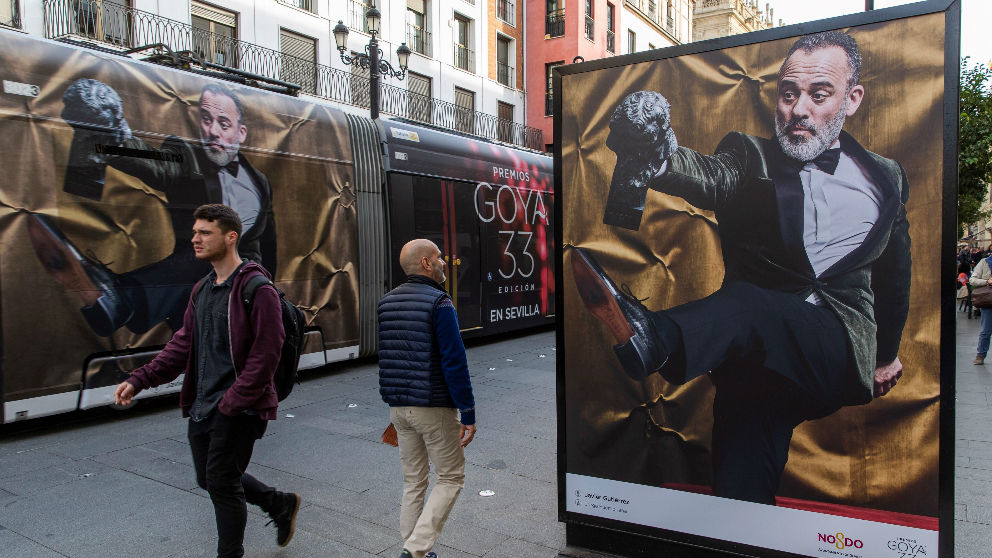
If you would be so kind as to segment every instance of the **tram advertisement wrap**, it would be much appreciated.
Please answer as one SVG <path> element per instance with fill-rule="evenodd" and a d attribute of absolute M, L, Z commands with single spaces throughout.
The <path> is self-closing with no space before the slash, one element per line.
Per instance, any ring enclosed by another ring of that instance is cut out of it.
<path fill-rule="evenodd" d="M 589 516 L 676 533 L 806 555 L 898 556 L 902 544 L 936 556 L 944 494 L 939 494 L 941 362 L 949 350 L 941 330 L 941 256 L 949 244 L 932 231 L 949 231 L 955 200 L 945 153 L 957 153 L 945 114 L 953 115 L 957 97 L 945 90 L 945 73 L 956 75 L 956 37 L 945 39 L 945 13 L 929 7 L 844 18 L 844 28 L 806 26 L 791 37 L 779 30 L 764 41 L 693 53 L 686 48 L 590 63 L 561 71 L 559 126 L 563 304 L 559 359 L 563 429 L 562 513 L 589 522 Z"/>
<path fill-rule="evenodd" d="M 452 272 L 460 275 L 477 263 L 478 271 L 470 276 L 481 286 L 481 292 L 461 281 L 450 286 L 458 303 L 460 321 L 463 328 L 481 325 L 488 333 L 548 323 L 547 316 L 554 314 L 555 287 L 554 283 L 553 228 L 552 159 L 544 155 L 462 137 L 404 123 L 384 121 L 390 171 L 442 178 L 439 187 L 444 191 L 443 178 L 456 179 L 449 194 L 441 194 L 445 227 L 438 244 L 455 258 Z M 423 194 L 412 194 L 414 212 L 434 210 L 434 202 L 428 202 L 422 210 L 417 203 Z M 471 209 L 461 207 L 462 191 L 470 188 L 466 195 L 473 195 Z M 457 241 L 460 232 L 482 240 L 478 247 L 473 240 Z M 482 302 L 481 306 L 470 304 L 460 296 L 463 292 Z M 420 190 L 430 187 L 426 182 L 420 181 Z M 473 223 L 462 222 L 469 217 Z"/>
<path fill-rule="evenodd" d="M 193 258 L 190 244 L 193 208 L 204 203 L 226 203 L 235 207 L 245 223 L 239 246 L 242 256 L 262 262 L 289 299 L 303 309 L 309 326 L 321 327 L 324 347 L 304 347 L 307 353 L 357 345 L 358 297 L 356 220 L 347 124 L 342 112 L 258 89 L 211 80 L 114 55 L 102 54 L 0 32 L 0 52 L 18 54 L 4 57 L 4 94 L 0 96 L 0 144 L 6 157 L 0 235 L 3 347 L 3 371 L 4 401 L 21 400 L 79 388 L 84 361 L 90 355 L 165 344 L 179 323 L 193 282 L 208 273 L 210 266 Z M 124 372 L 114 365 L 84 379 L 84 387 L 110 386 L 121 380 Z"/>

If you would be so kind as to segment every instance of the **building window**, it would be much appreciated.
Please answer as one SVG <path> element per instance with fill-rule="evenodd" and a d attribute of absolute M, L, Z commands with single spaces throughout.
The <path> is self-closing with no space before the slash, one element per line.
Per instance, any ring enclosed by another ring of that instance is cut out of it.
<path fill-rule="evenodd" d="M 632 30 L 628 30 L 628 53 L 632 53 L 636 52 L 636 33 Z"/>
<path fill-rule="evenodd" d="M 469 133 L 474 133 L 475 107 L 475 93 L 467 90 L 455 87 L 455 129 L 462 132 Z"/>
<path fill-rule="evenodd" d="M 564 36 L 565 24 L 564 8 L 559 8 L 559 4 L 558 0 L 547 0 L 546 30 L 546 36 L 550 38 Z"/>
<path fill-rule="evenodd" d="M 406 38 L 408 46 L 415 52 L 416 52 L 432 58 L 432 40 L 431 33 L 427 30 L 426 9 L 426 5 L 425 0 L 407 0 L 407 29 Z"/>
<path fill-rule="evenodd" d="M 545 115 L 549 116 L 553 114 L 554 105 L 553 92 L 553 69 L 564 64 L 564 61 L 546 64 L 546 94 Z"/>
<path fill-rule="evenodd" d="M 666 17 L 666 27 L 669 32 L 674 34 L 674 11 L 673 4 L 672 0 L 667 0 Z"/>
<path fill-rule="evenodd" d="M 608 52 L 615 53 L 615 8 L 613 4 L 607 2 L 607 10 L 606 14 L 607 20 L 607 34 L 606 49 Z"/>
<path fill-rule="evenodd" d="M 515 27 L 515 3 L 510 0 L 497 0 L 496 14 L 497 18 L 510 25 Z"/>
<path fill-rule="evenodd" d="M 121 46 L 130 46 L 130 20 L 128 16 L 129 4 L 128 0 L 82 0 L 71 4 L 75 16 L 76 34 L 92 39 Z M 9 11 L 12 24 L 16 14 L 20 24 L 17 3 L 10 0 L 0 0 L 6 6 L 0 10 L 2 22 L 6 23 Z"/>
<path fill-rule="evenodd" d="M 432 123 L 432 91 L 431 78 L 412 72 L 408 72 L 408 112 L 410 118 L 419 121 L 428 123 Z"/>
<path fill-rule="evenodd" d="M 192 35 L 193 49 L 207 61 L 231 67 L 238 67 L 237 52 L 237 13 L 222 10 L 193 1 L 190 6 L 191 11 Z"/>
<path fill-rule="evenodd" d="M 281 3 L 289 5 L 312 13 L 316 13 L 315 0 L 279 0 Z"/>
<path fill-rule="evenodd" d="M 515 68 L 513 67 L 511 58 L 513 53 L 512 40 L 502 36 L 497 36 L 497 74 L 498 82 L 503 85 L 511 88 L 515 86 Z"/>
<path fill-rule="evenodd" d="M 316 94 L 316 40 L 284 29 L 280 29 L 280 52 L 282 53 L 280 71 L 280 80 L 300 85 L 303 92 Z"/>
<path fill-rule="evenodd" d="M 508 143 L 513 143 L 514 129 L 514 106 L 508 103 L 498 101 L 498 129 L 497 131 L 499 140 Z"/>
<path fill-rule="evenodd" d="M 367 21 L 365 14 L 369 6 L 364 0 L 348 0 L 348 25 L 350 29 L 366 33 L 368 33 Z"/>
<path fill-rule="evenodd" d="M 585 0 L 585 37 L 589 40 L 594 40 L 594 23 L 593 4 L 593 0 Z"/>
<path fill-rule="evenodd" d="M 359 64 L 353 64 L 349 66 L 351 71 L 350 88 L 352 105 L 368 108 L 371 106 L 370 97 L 371 86 L 370 81 L 370 73 L 368 68 L 364 68 Z M 351 54 L 352 58 L 358 57 L 358 53 L 353 51 Z"/>
<path fill-rule="evenodd" d="M 474 72 L 475 68 L 474 52 L 471 48 L 471 21 L 463 16 L 456 14 L 454 19 L 456 23 L 454 53 L 454 58 L 455 66 L 463 70 Z"/>
<path fill-rule="evenodd" d="M 19 28 L 21 27 L 19 4 L 18 0 L 0 0 L 0 25 L 2 25 Z"/>
<path fill-rule="evenodd" d="M 659 12 L 657 8 L 657 4 L 656 0 L 647 0 L 647 13 L 650 20 L 654 22 L 658 22 Z"/>

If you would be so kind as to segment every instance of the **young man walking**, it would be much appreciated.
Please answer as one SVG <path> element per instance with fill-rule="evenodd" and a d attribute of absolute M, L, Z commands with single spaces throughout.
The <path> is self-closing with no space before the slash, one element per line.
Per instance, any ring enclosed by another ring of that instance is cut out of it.
<path fill-rule="evenodd" d="M 250 306 L 242 302 L 242 291 L 249 279 L 257 275 L 270 276 L 260 264 L 240 259 L 237 248 L 243 225 L 237 213 L 230 207 L 219 204 L 200 205 L 193 214 L 192 246 L 196 258 L 210 263 L 214 269 L 197 284 L 184 312 L 183 325 L 152 362 L 133 371 L 115 390 L 115 403 L 127 405 L 140 390 L 164 384 L 185 373 L 180 399 L 183 415 L 190 418 L 188 433 L 198 485 L 209 493 L 214 506 L 218 537 L 218 558 L 239 558 L 244 556 L 243 538 L 247 519 L 246 502 L 256 505 L 269 514 L 277 528 L 277 543 L 284 547 L 292 538 L 301 501 L 299 494 L 279 492 L 245 473 L 256 440 L 262 437 L 269 420 L 275 420 L 278 401 L 273 381 L 285 336 L 278 293 L 272 285 L 260 285 Z"/>
<path fill-rule="evenodd" d="M 473 395 L 465 351 L 453 303 L 443 287 L 445 265 L 440 251 L 434 243 L 425 239 L 415 239 L 404 245 L 400 254 L 400 263 L 408 280 L 383 296 L 378 306 L 380 390 L 383 399 L 390 407 L 390 418 L 397 432 L 404 481 L 400 525 L 404 546 L 400 558 L 424 558 L 434 545 L 464 484 L 464 447 L 470 443 L 476 431 Z M 431 462 L 434 466 L 438 480 L 425 504 Z"/>

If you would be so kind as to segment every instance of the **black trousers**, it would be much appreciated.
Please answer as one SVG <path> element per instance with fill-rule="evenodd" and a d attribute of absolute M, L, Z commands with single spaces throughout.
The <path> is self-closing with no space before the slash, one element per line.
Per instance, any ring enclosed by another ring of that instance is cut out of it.
<path fill-rule="evenodd" d="M 846 332 L 838 317 L 829 309 L 811 304 L 795 295 L 762 288 L 740 281 L 726 284 L 709 297 L 656 313 L 656 325 L 672 339 L 672 323 L 678 327 L 681 345 L 661 373 L 670 381 L 681 383 L 711 371 L 716 390 L 713 413 L 712 457 L 715 495 L 772 505 L 787 458 L 793 429 L 803 421 L 828 415 L 843 406 L 845 390 L 855 378 Z"/>
<path fill-rule="evenodd" d="M 256 440 L 263 436 L 268 422 L 255 415 L 242 414 L 234 417 L 226 416 L 215 409 L 206 419 L 197 422 L 190 419 L 188 433 L 198 485 L 208 492 L 214 507 L 218 538 L 217 554 L 219 558 L 241 558 L 244 554 L 243 540 L 247 519 L 246 502 L 258 506 L 267 513 L 273 512 L 275 506 L 277 491 L 245 473 Z"/>

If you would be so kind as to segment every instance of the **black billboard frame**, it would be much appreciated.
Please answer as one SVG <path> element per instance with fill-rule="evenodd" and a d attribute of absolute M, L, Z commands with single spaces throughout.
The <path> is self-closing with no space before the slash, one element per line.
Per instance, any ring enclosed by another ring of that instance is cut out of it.
<path fill-rule="evenodd" d="M 564 348 L 564 326 L 567 311 L 564 303 L 563 200 L 561 137 L 562 101 L 562 76 L 575 74 L 795 37 L 803 35 L 938 13 L 945 14 L 943 125 L 943 159 L 940 270 L 940 390 L 938 476 L 938 556 L 954 557 L 954 453 L 956 380 L 955 317 L 956 292 L 951 281 L 956 271 L 959 88 L 960 78 L 960 0 L 925 0 L 918 2 L 702 41 L 555 67 L 552 74 L 553 112 L 553 143 L 555 215 L 556 270 L 556 345 Z M 566 511 L 566 464 L 565 366 L 567 354 L 564 350 L 557 353 L 556 377 L 558 520 L 566 524 L 566 543 L 571 546 L 609 552 L 626 556 L 658 556 L 671 552 L 679 556 L 713 556 L 714 551 L 729 556 L 804 556 L 786 552 Z"/>

